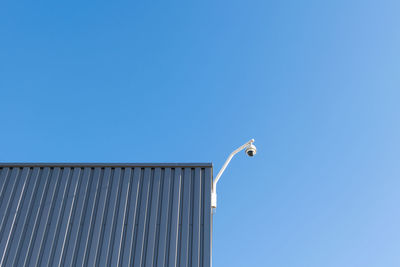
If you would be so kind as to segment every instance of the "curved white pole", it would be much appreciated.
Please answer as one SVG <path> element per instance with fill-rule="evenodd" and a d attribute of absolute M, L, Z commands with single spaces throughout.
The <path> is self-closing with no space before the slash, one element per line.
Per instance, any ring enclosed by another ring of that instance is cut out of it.
<path fill-rule="evenodd" d="M 254 139 L 251 139 L 251 140 L 241 146 L 232 152 L 227 159 L 215 178 L 213 182 L 211 204 L 212 208 L 216 208 L 217 204 L 217 200 L 216 189 L 217 184 L 221 176 L 230 162 L 233 157 L 239 152 L 246 148 L 247 146 L 251 145 L 254 141 Z"/>

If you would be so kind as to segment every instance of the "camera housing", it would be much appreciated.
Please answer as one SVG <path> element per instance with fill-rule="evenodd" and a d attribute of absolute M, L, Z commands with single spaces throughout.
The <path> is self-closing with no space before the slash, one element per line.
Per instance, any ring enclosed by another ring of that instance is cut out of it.
<path fill-rule="evenodd" d="M 253 157 L 257 152 L 257 150 L 255 146 L 254 144 L 253 146 L 252 142 L 246 149 L 245 152 L 249 157 Z"/>

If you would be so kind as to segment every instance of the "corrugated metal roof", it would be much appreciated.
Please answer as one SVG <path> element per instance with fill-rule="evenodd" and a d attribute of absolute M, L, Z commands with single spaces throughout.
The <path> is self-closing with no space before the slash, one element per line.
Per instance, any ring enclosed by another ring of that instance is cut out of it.
<path fill-rule="evenodd" d="M 211 266 L 211 236 L 212 226 L 211 203 L 212 164 L 49 164 L 9 163 L 0 165 L 0 266 L 7 266 Z"/>

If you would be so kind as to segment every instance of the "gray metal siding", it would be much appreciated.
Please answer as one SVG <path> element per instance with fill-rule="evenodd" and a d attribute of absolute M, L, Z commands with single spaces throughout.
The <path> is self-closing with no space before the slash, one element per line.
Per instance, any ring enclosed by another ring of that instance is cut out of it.
<path fill-rule="evenodd" d="M 0 266 L 211 266 L 211 200 L 212 166 L 207 164 L 44 164 L 0 164 Z"/>

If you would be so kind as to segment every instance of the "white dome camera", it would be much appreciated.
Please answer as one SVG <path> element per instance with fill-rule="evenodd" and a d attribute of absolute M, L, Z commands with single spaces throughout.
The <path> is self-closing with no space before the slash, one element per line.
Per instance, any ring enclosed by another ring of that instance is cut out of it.
<path fill-rule="evenodd" d="M 257 151 L 256 146 L 251 143 L 249 146 L 248 145 L 245 151 L 246 153 L 249 157 L 253 157 L 256 153 Z"/>

